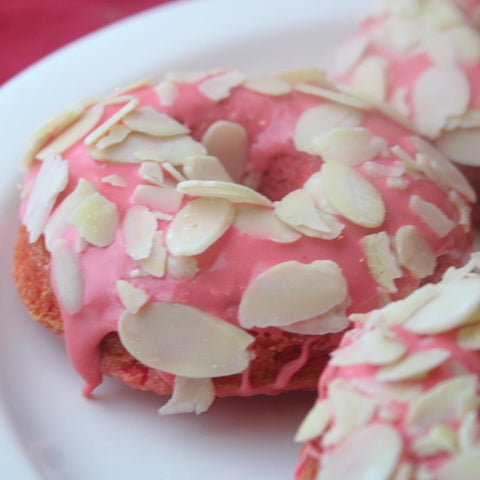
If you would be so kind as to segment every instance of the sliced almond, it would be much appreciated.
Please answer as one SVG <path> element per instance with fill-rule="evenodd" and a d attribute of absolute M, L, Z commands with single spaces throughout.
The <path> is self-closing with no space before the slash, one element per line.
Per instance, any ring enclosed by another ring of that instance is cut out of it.
<path fill-rule="evenodd" d="M 173 179 L 174 180 L 178 182 L 186 181 L 186 177 L 176 168 L 170 163 L 168 162 L 162 162 L 162 167 L 166 172 L 170 174 L 170 175 Z"/>
<path fill-rule="evenodd" d="M 480 446 L 477 445 L 476 447 L 462 453 L 449 459 L 438 471 L 438 480 L 449 480 L 453 479 L 472 480 L 476 479 L 480 470 Z"/>
<path fill-rule="evenodd" d="M 369 269 L 376 281 L 390 293 L 395 293 L 397 290 L 394 280 L 401 277 L 402 273 L 398 265 L 396 258 L 390 248 L 390 240 L 386 231 L 381 232 L 365 236 L 361 241 L 366 258 L 367 264 Z"/>
<path fill-rule="evenodd" d="M 303 442 L 315 439 L 323 434 L 332 419 L 332 406 L 329 399 L 322 399 L 324 400 L 317 401 L 302 422 L 296 433 L 294 440 L 297 442 Z"/>
<path fill-rule="evenodd" d="M 33 186 L 29 195 L 25 212 L 23 219 L 23 223 L 26 227 L 29 234 L 29 242 L 32 243 L 38 240 L 56 201 L 58 194 L 64 190 L 68 183 L 69 173 L 68 162 L 63 160 L 61 156 L 52 155 L 44 160 L 35 178 Z"/>
<path fill-rule="evenodd" d="M 325 190 L 331 203 L 340 214 L 357 225 L 363 226 L 369 228 L 375 228 L 381 226 L 385 218 L 385 207 L 381 195 L 369 181 L 353 168 L 341 162 L 335 161 L 330 161 L 322 165 L 321 173 L 324 182 Z"/>
<path fill-rule="evenodd" d="M 217 198 L 200 198 L 190 202 L 177 213 L 168 228 L 166 236 L 166 243 L 168 251 L 173 255 L 186 256 L 201 254 L 220 238 L 233 223 L 235 211 L 233 204 L 228 200 Z"/>
<path fill-rule="evenodd" d="M 128 281 L 124 280 L 118 280 L 116 284 L 119 297 L 123 305 L 129 313 L 135 314 L 139 311 L 142 306 L 146 304 L 149 299 L 148 293 L 141 289 L 136 287 Z"/>
<path fill-rule="evenodd" d="M 403 357 L 407 350 L 406 346 L 401 342 L 394 338 L 390 338 L 378 329 L 367 331 L 361 338 L 361 345 L 363 355 L 369 364 L 376 365 L 387 365 L 398 361 Z"/>
<path fill-rule="evenodd" d="M 201 93 L 215 102 L 222 100 L 229 97 L 231 89 L 240 85 L 246 77 L 237 71 L 230 71 L 207 79 L 199 84 L 198 88 Z"/>
<path fill-rule="evenodd" d="M 175 378 L 173 394 L 169 401 L 163 407 L 158 410 L 161 415 L 167 415 L 183 413 L 194 413 L 199 414 L 205 412 L 210 406 L 215 398 L 215 389 L 212 379 L 208 378 L 203 378 L 199 379 L 177 376 Z"/>
<path fill-rule="evenodd" d="M 455 453 L 457 445 L 457 436 L 455 430 L 445 425 L 436 425 L 431 428 L 427 434 L 416 439 L 412 444 L 412 448 L 416 455 L 420 457 L 428 457 L 444 453 L 453 454 Z"/>
<path fill-rule="evenodd" d="M 132 111 L 123 117 L 123 123 L 131 130 L 154 136 L 165 137 L 180 135 L 189 133 L 189 129 L 166 114 L 160 112 L 151 106 L 143 106 Z"/>
<path fill-rule="evenodd" d="M 299 239 L 301 234 L 289 227 L 278 218 L 272 210 L 252 205 L 244 204 L 239 204 L 236 208 L 236 216 L 233 224 L 235 228 L 254 237 L 265 238 L 280 243 L 290 243 Z"/>
<path fill-rule="evenodd" d="M 155 90 L 159 98 L 160 102 L 163 106 L 169 106 L 173 105 L 179 94 L 178 87 L 170 81 L 166 80 L 159 83 L 155 88 Z"/>
<path fill-rule="evenodd" d="M 160 186 L 164 185 L 165 181 L 162 169 L 158 163 L 150 161 L 146 161 L 141 164 L 138 172 L 140 177 L 145 180 L 155 185 Z"/>
<path fill-rule="evenodd" d="M 273 96 L 278 96 L 285 95 L 291 92 L 291 87 L 289 83 L 272 75 L 264 74 L 256 74 L 252 75 L 249 75 L 243 83 L 243 86 L 248 89 L 263 94 Z"/>
<path fill-rule="evenodd" d="M 338 305 L 326 312 L 318 316 L 294 323 L 290 325 L 280 327 L 284 331 L 305 335 L 325 335 L 331 333 L 336 333 L 344 330 L 348 327 L 350 322 L 346 314 L 346 309 L 350 303 L 350 299 L 347 300 Z"/>
<path fill-rule="evenodd" d="M 397 466 L 402 453 L 402 438 L 395 428 L 385 424 L 372 424 L 353 432 L 345 441 L 339 444 L 337 448 L 329 450 L 323 455 L 322 467 L 318 476 L 318 480 L 334 480 L 354 478 L 360 480 L 385 480 L 390 478 Z"/>
<path fill-rule="evenodd" d="M 317 67 L 307 66 L 303 67 L 280 71 L 275 76 L 280 79 L 291 84 L 304 83 L 316 84 L 320 84 L 326 79 L 327 75 L 326 71 L 318 69 Z"/>
<path fill-rule="evenodd" d="M 143 270 L 149 274 L 155 277 L 160 278 L 164 277 L 166 270 L 167 251 L 165 246 L 163 244 L 163 231 L 156 231 L 153 237 L 153 242 L 149 257 L 139 260 L 139 263 Z"/>
<path fill-rule="evenodd" d="M 319 260 L 307 265 L 296 261 L 287 261 L 270 268 L 262 273 L 252 281 L 245 291 L 239 306 L 239 322 L 244 328 L 275 326 L 280 327 L 317 316 L 329 310 L 345 300 L 348 292 L 346 280 L 337 264 L 328 260 Z"/>
<path fill-rule="evenodd" d="M 152 248 L 153 239 L 157 226 L 157 222 L 155 216 L 146 206 L 135 205 L 128 208 L 124 218 L 122 227 L 123 239 L 126 251 L 129 256 L 136 260 L 144 259 L 148 257 Z"/>
<path fill-rule="evenodd" d="M 353 87 L 367 94 L 380 101 L 385 101 L 387 92 L 387 82 L 388 82 L 386 73 L 387 66 L 386 62 L 381 57 L 369 56 L 364 59 L 356 68 L 353 73 L 352 83 Z"/>
<path fill-rule="evenodd" d="M 147 206 L 153 210 L 158 210 L 162 212 L 172 213 L 176 212 L 180 208 L 183 198 L 183 194 L 171 187 L 165 186 L 143 185 L 138 185 L 135 190 L 130 200 L 135 203 Z"/>
<path fill-rule="evenodd" d="M 248 137 L 245 128 L 239 124 L 223 120 L 219 120 L 208 127 L 202 139 L 203 144 L 207 150 L 209 155 L 218 158 L 225 169 L 234 182 L 239 182 L 245 172 L 249 151 Z"/>
<path fill-rule="evenodd" d="M 449 158 L 457 163 L 476 167 L 480 166 L 480 138 L 480 128 L 472 128 L 470 129 L 458 129 L 451 132 L 446 132 L 440 137 L 436 143 L 436 146 Z"/>
<path fill-rule="evenodd" d="M 117 174 L 113 174 L 101 178 L 101 182 L 113 186 L 122 188 L 127 186 L 128 185 L 125 179 L 119 175 Z"/>
<path fill-rule="evenodd" d="M 314 141 L 318 138 L 324 135 L 334 128 L 343 127 L 351 128 L 359 126 L 363 117 L 362 111 L 330 102 L 313 107 L 305 111 L 299 118 L 295 127 L 294 138 L 295 145 L 298 150 L 315 155 L 314 145 Z"/>
<path fill-rule="evenodd" d="M 303 93 L 321 98 L 349 108 L 355 108 L 361 110 L 368 110 L 368 104 L 345 92 L 339 91 L 335 88 L 333 83 L 328 83 L 325 87 L 316 85 L 306 84 L 299 84 L 295 85 L 295 90 Z"/>
<path fill-rule="evenodd" d="M 271 206 L 272 202 L 266 197 L 246 186 L 229 182 L 215 181 L 187 180 L 178 184 L 177 189 L 179 192 L 193 196 L 204 197 L 211 197 L 219 199 L 226 199 L 234 203 L 244 203 L 263 206 Z"/>
<path fill-rule="evenodd" d="M 248 346 L 255 340 L 251 335 L 221 319 L 201 310 L 187 305 L 153 302 L 144 307 L 136 314 L 124 313 L 119 319 L 119 334 L 122 343 L 132 356 L 148 366 L 172 374 L 195 378 L 206 378 L 230 375 L 242 372 L 249 365 L 250 357 Z"/>
<path fill-rule="evenodd" d="M 61 304 L 68 314 L 73 315 L 79 312 L 83 308 L 84 282 L 82 271 L 77 256 L 65 239 L 57 239 L 53 242 L 51 251 L 52 267 L 52 272 L 56 290 Z"/>
<path fill-rule="evenodd" d="M 438 237 L 443 238 L 447 236 L 455 226 L 455 222 L 451 220 L 445 215 L 441 209 L 431 202 L 426 201 L 417 195 L 413 195 L 410 199 L 410 209 L 434 231 Z"/>
<path fill-rule="evenodd" d="M 448 67 L 436 66 L 430 68 L 420 75 L 413 89 L 412 95 L 414 106 L 415 123 L 419 131 L 424 135 L 431 138 L 437 137 L 450 117 L 464 114 L 470 102 L 471 93 L 468 79 L 463 71 L 455 67 Z"/>
<path fill-rule="evenodd" d="M 372 396 L 383 402 L 393 402 L 407 404 L 409 403 L 419 395 L 421 391 L 421 385 L 414 382 L 408 382 L 390 383 L 380 382 L 373 377 L 369 376 L 364 377 L 354 378 L 351 381 L 352 385 L 359 391 Z"/>
<path fill-rule="evenodd" d="M 183 171 L 187 179 L 192 180 L 212 180 L 228 182 L 232 182 L 232 179 L 218 158 L 214 156 L 198 155 L 189 157 L 184 161 Z"/>
<path fill-rule="evenodd" d="M 197 260 L 195 258 L 187 256 L 180 256 L 168 255 L 167 260 L 167 271 L 169 275 L 177 279 L 190 279 L 194 277 L 200 271 Z"/>
<path fill-rule="evenodd" d="M 109 133 L 101 138 L 96 144 L 96 149 L 101 149 L 109 147 L 120 143 L 131 133 L 130 129 L 121 124 L 116 124 L 110 129 Z"/>
<path fill-rule="evenodd" d="M 70 223 L 76 228 L 80 236 L 95 246 L 105 247 L 111 244 L 115 239 L 118 223 L 118 213 L 116 204 L 110 201 L 99 193 L 95 192 L 87 197 L 74 209 L 69 218 Z"/>
<path fill-rule="evenodd" d="M 476 324 L 469 326 L 463 328 L 458 331 L 457 336 L 457 343 L 465 350 L 480 350 L 480 323 L 476 323 Z"/>
<path fill-rule="evenodd" d="M 409 270 L 415 277 L 420 279 L 432 275 L 436 266 L 436 256 L 430 244 L 422 234 L 415 226 L 410 225 L 406 225 L 399 228 L 395 235 L 395 248 L 399 264 Z"/>
<path fill-rule="evenodd" d="M 465 451 L 470 449 L 475 446 L 478 442 L 479 429 L 478 416 L 478 412 L 475 410 L 469 412 L 463 417 L 459 427 L 458 434 L 458 447 L 460 451 Z"/>
<path fill-rule="evenodd" d="M 350 366 L 360 365 L 368 363 L 364 350 L 360 342 L 353 342 L 345 346 L 342 346 L 333 352 L 329 364 L 333 366 L 343 367 Z"/>

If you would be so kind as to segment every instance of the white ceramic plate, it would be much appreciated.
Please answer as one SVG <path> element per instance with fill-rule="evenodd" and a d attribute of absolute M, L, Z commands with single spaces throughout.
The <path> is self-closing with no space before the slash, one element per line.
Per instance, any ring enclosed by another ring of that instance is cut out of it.
<path fill-rule="evenodd" d="M 22 181 L 17 162 L 26 146 L 25 137 L 46 117 L 82 98 L 95 94 L 102 94 L 151 74 L 159 78 L 167 71 L 229 66 L 249 72 L 262 72 L 306 65 L 327 66 L 338 43 L 348 35 L 359 15 L 367 10 L 371 0 L 199 0 L 169 4 L 130 18 L 78 41 L 48 57 L 0 88 L 0 246 L 0 478 L 31 480 L 132 480 L 243 480 L 247 479 L 288 480 L 292 478 L 299 448 L 292 440 L 295 429 L 314 400 L 315 394 L 291 394 L 278 397 L 237 398 L 217 400 L 208 412 L 200 416 L 190 415 L 159 417 L 155 411 L 166 401 L 152 394 L 133 391 L 107 378 L 89 401 L 81 396 L 82 381 L 69 365 L 62 342 L 31 320 L 16 295 L 10 276 L 12 249 L 17 228 L 18 184 Z"/>

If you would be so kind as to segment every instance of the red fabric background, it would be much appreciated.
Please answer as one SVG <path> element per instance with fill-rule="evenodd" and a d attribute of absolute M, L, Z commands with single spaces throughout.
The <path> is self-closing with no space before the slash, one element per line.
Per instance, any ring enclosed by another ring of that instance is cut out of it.
<path fill-rule="evenodd" d="M 113 22 L 148 8 L 163 4 L 170 0 L 0 0 L 0 49 L 1 53 L 0 70 L 0 85 L 31 64 L 55 50 L 84 35 Z"/>

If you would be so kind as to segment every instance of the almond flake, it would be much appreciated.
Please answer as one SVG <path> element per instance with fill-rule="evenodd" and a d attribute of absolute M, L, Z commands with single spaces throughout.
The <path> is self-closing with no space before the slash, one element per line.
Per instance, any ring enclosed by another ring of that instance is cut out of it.
<path fill-rule="evenodd" d="M 272 75 L 262 74 L 255 74 L 253 75 L 249 75 L 243 83 L 243 86 L 248 89 L 263 94 L 273 96 L 278 96 L 285 95 L 291 92 L 291 88 L 290 84 L 283 80 Z"/>
<path fill-rule="evenodd" d="M 121 301 L 123 305 L 129 313 L 136 314 L 144 304 L 146 304 L 149 299 L 149 295 L 143 290 L 134 286 L 134 285 L 129 282 L 125 280 L 118 280 L 116 284 L 118 294 Z"/>
<path fill-rule="evenodd" d="M 118 214 L 116 204 L 110 201 L 99 193 L 95 192 L 87 197 L 74 209 L 69 218 L 70 223 L 76 228 L 80 236 L 95 246 L 105 247 L 111 244 L 115 239 L 118 222 Z"/>
<path fill-rule="evenodd" d="M 360 342 L 354 342 L 344 346 L 342 346 L 334 351 L 330 360 L 329 365 L 343 367 L 367 364 L 368 362 L 366 357 L 365 352 Z"/>
<path fill-rule="evenodd" d="M 151 106 L 143 106 L 132 111 L 123 117 L 123 123 L 132 130 L 154 136 L 164 137 L 180 135 L 189 133 L 189 129 L 166 114 L 160 112 Z"/>
<path fill-rule="evenodd" d="M 389 292 L 392 293 L 398 292 L 394 280 L 401 277 L 402 273 L 397 263 L 397 260 L 390 248 L 390 241 L 387 232 L 383 231 L 378 233 L 365 236 L 362 240 L 362 244 L 369 269 L 376 281 Z"/>
<path fill-rule="evenodd" d="M 317 208 L 311 195 L 304 190 L 296 190 L 286 195 L 281 201 L 275 203 L 275 214 L 284 222 L 295 229 L 308 236 L 319 238 L 330 239 L 337 238 L 340 234 L 344 226 L 333 216 Z"/>
<path fill-rule="evenodd" d="M 331 450 L 327 450 L 323 456 L 322 467 L 319 472 L 318 480 L 356 479 L 361 480 L 385 480 L 390 478 L 397 466 L 401 456 L 403 447 L 401 436 L 393 427 L 382 424 L 372 424 L 354 432 L 343 442 L 339 444 L 337 448 Z"/>
<path fill-rule="evenodd" d="M 439 238 L 445 238 L 456 225 L 453 221 L 448 218 L 439 207 L 432 203 L 424 200 L 419 195 L 413 195 L 410 199 L 410 209 L 434 231 Z"/>
<path fill-rule="evenodd" d="M 157 94 L 160 102 L 162 106 L 172 106 L 175 102 L 179 94 L 178 87 L 170 81 L 166 80 L 161 82 L 155 87 L 155 91 Z"/>
<path fill-rule="evenodd" d="M 101 138 L 96 144 L 96 148 L 100 150 L 120 143 L 124 141 L 126 137 L 133 131 L 121 124 L 116 124 L 110 129 L 109 133 Z"/>
<path fill-rule="evenodd" d="M 174 278 L 179 279 L 189 279 L 194 278 L 196 274 L 200 271 L 197 260 L 193 257 L 168 255 L 167 260 L 167 270 L 168 274 Z"/>
<path fill-rule="evenodd" d="M 409 105 L 407 99 L 409 95 L 409 90 L 400 87 L 395 90 L 391 96 L 390 105 L 404 116 L 409 118 L 411 114 Z"/>
<path fill-rule="evenodd" d="M 229 72 L 216 76 L 210 78 L 202 82 L 198 87 L 200 92 L 207 97 L 216 102 L 229 97 L 231 89 L 240 85 L 246 77 L 237 71 L 229 71 Z"/>
<path fill-rule="evenodd" d="M 235 182 L 239 182 L 244 173 L 248 158 L 249 151 L 248 138 L 247 133 L 244 127 L 236 123 L 221 120 L 212 124 L 205 133 L 202 139 L 203 144 L 210 155 L 218 158 L 229 175 Z"/>
<path fill-rule="evenodd" d="M 353 87 L 365 93 L 379 101 L 385 101 L 387 90 L 387 83 L 386 70 L 387 66 L 385 60 L 378 57 L 371 56 L 366 58 L 358 65 L 353 74 Z"/>
<path fill-rule="evenodd" d="M 174 255 L 187 256 L 200 254 L 206 250 L 221 237 L 230 227 L 234 220 L 235 210 L 233 204 L 228 200 L 216 198 L 200 198 L 190 202 L 177 213 L 169 226 L 166 236 L 166 243 L 168 251 Z"/>
<path fill-rule="evenodd" d="M 414 469 L 412 464 L 404 461 L 399 466 L 392 480 L 411 480 L 413 477 L 413 471 Z"/>
<path fill-rule="evenodd" d="M 177 375 L 175 378 L 173 394 L 169 401 L 163 407 L 158 410 L 161 415 L 167 415 L 183 413 L 194 413 L 199 414 L 205 412 L 213 402 L 215 397 L 215 390 L 213 382 L 210 378 L 205 378 L 197 379 L 179 376 Z"/>
<path fill-rule="evenodd" d="M 416 455 L 420 457 L 428 457 L 445 453 L 454 454 L 456 449 L 457 437 L 455 430 L 445 425 L 434 425 L 427 434 L 414 440 L 412 448 Z"/>
<path fill-rule="evenodd" d="M 184 175 L 178 171 L 171 163 L 167 162 L 164 162 L 161 164 L 163 169 L 168 173 L 170 174 L 170 175 L 175 181 L 180 182 L 184 181 L 187 179 L 183 176 Z"/>
<path fill-rule="evenodd" d="M 221 199 L 226 199 L 234 203 L 244 203 L 263 206 L 271 206 L 272 202 L 264 196 L 246 186 L 229 182 L 215 181 L 188 180 L 180 183 L 176 186 L 179 192 L 193 196 L 204 197 L 211 197 Z"/>
<path fill-rule="evenodd" d="M 281 71 L 274 76 L 290 84 L 306 83 L 313 84 L 320 84 L 324 82 L 327 76 L 327 72 L 316 67 L 307 66 L 294 69 Z"/>
<path fill-rule="evenodd" d="M 411 225 L 406 225 L 399 228 L 395 235 L 395 248 L 399 264 L 411 272 L 415 277 L 420 279 L 432 275 L 436 266 L 436 256 L 430 244 L 416 227 Z"/>
<path fill-rule="evenodd" d="M 57 294 L 61 304 L 68 314 L 73 315 L 79 312 L 83 306 L 84 282 L 82 273 L 77 256 L 73 250 L 64 239 L 58 239 L 53 242 L 51 251 L 52 267 L 52 272 Z"/>
<path fill-rule="evenodd" d="M 340 214 L 355 224 L 369 228 L 375 228 L 381 226 L 385 218 L 385 207 L 381 195 L 369 181 L 353 168 L 341 162 L 335 161 L 330 161 L 322 165 L 321 172 L 327 195 L 330 201 Z"/>
<path fill-rule="evenodd" d="M 458 434 L 458 446 L 460 451 L 465 451 L 470 449 L 475 446 L 478 442 L 479 429 L 478 416 L 478 412 L 474 410 L 469 412 L 463 417 L 459 427 Z"/>
<path fill-rule="evenodd" d="M 457 343 L 465 350 L 480 350 L 480 323 L 476 323 L 476 324 L 469 326 L 460 329 L 457 335 Z"/>
<path fill-rule="evenodd" d="M 116 174 L 112 174 L 101 178 L 101 182 L 113 186 L 123 188 L 121 187 L 125 187 L 128 185 L 126 181 L 120 175 Z"/>
<path fill-rule="evenodd" d="M 232 179 L 218 158 L 214 156 L 198 155 L 189 157 L 184 161 L 183 171 L 187 179 L 192 180 L 212 180 L 228 182 L 232 182 Z"/>
<path fill-rule="evenodd" d="M 346 280 L 337 264 L 328 260 L 319 260 L 307 265 L 296 261 L 288 261 L 274 266 L 263 272 L 251 282 L 245 291 L 239 306 L 239 324 L 245 328 L 275 326 L 280 327 L 311 318 L 326 312 L 345 300 L 348 293 Z"/>
<path fill-rule="evenodd" d="M 440 137 L 436 143 L 436 145 L 442 153 L 443 153 L 449 158 L 457 163 L 476 167 L 480 166 L 480 157 L 479 153 L 480 149 L 480 128 L 465 129 L 460 129 L 445 133 Z"/>
<path fill-rule="evenodd" d="M 313 407 L 308 413 L 302 422 L 296 433 L 294 440 L 297 442 L 303 442 L 312 440 L 322 435 L 325 430 L 332 419 L 332 406 L 329 399 L 322 399 L 324 400 L 317 401 Z"/>
<path fill-rule="evenodd" d="M 403 323 L 404 328 L 415 333 L 431 335 L 448 331 L 461 326 L 468 325 L 478 320 L 478 312 L 480 309 L 480 278 L 472 277 L 474 278 L 463 278 L 435 285 L 436 296 L 420 308 Z"/>
<path fill-rule="evenodd" d="M 450 351 L 443 349 L 436 349 L 432 348 L 424 351 L 413 353 L 393 364 L 380 368 L 377 373 L 377 379 L 386 382 L 394 382 L 417 378 L 422 376 L 444 363 L 450 356 Z"/>
<path fill-rule="evenodd" d="M 399 190 L 406 190 L 410 183 L 406 178 L 393 177 L 389 177 L 386 179 L 386 183 L 387 187 L 392 189 Z"/>
<path fill-rule="evenodd" d="M 321 210 L 332 215 L 338 215 L 338 211 L 333 207 L 328 198 L 327 194 L 325 190 L 323 179 L 320 170 L 311 176 L 304 184 L 303 189 L 310 194 L 314 201 L 317 207 Z"/>
<path fill-rule="evenodd" d="M 398 361 L 403 357 L 407 350 L 406 346 L 402 343 L 394 338 L 390 338 L 377 329 L 366 332 L 361 338 L 361 343 L 363 355 L 369 364 L 376 365 L 387 365 Z"/>
<path fill-rule="evenodd" d="M 480 447 L 476 445 L 476 448 L 473 448 L 449 459 L 446 464 L 441 467 L 437 473 L 438 480 L 449 480 L 453 479 L 470 480 L 474 480 L 478 477 L 478 473 L 480 470 Z"/>
<path fill-rule="evenodd" d="M 144 161 L 141 165 L 138 172 L 140 177 L 145 180 L 155 185 L 160 186 L 164 185 L 165 180 L 164 179 L 163 170 L 157 162 L 148 161 Z"/>
<path fill-rule="evenodd" d="M 26 227 L 29 234 L 29 242 L 32 243 L 38 240 L 56 201 L 58 194 L 64 190 L 68 182 L 69 173 L 68 162 L 63 160 L 61 156 L 52 155 L 44 160 L 38 172 L 29 196 L 25 213 L 23 219 L 23 223 Z"/>
<path fill-rule="evenodd" d="M 467 413 L 475 408 L 478 402 L 476 395 L 478 381 L 475 375 L 462 375 L 442 382 L 431 389 L 424 392 L 411 402 L 407 418 L 407 424 L 421 429 L 431 427 L 438 424 L 460 419 Z"/>
<path fill-rule="evenodd" d="M 187 305 L 154 302 L 145 306 L 136 314 L 124 313 L 119 319 L 119 333 L 122 343 L 132 356 L 148 366 L 172 374 L 195 378 L 205 378 L 225 376 L 242 372 L 249 365 L 250 355 L 246 348 L 255 340 L 251 335 L 229 323 L 204 311 Z"/>
<path fill-rule="evenodd" d="M 122 232 L 126 251 L 129 256 L 136 260 L 144 259 L 148 257 L 152 248 L 153 239 L 157 226 L 157 222 L 155 216 L 146 206 L 135 205 L 128 208 L 123 221 Z"/>
<path fill-rule="evenodd" d="M 143 185 L 138 185 L 135 190 L 131 198 L 131 202 L 147 206 L 153 210 L 158 210 L 162 212 L 173 213 L 179 209 L 183 199 L 183 194 L 171 187 L 165 186 Z"/>
<path fill-rule="evenodd" d="M 122 120 L 122 118 L 135 108 L 139 102 L 138 98 L 132 97 L 129 101 L 106 121 L 98 127 L 85 138 L 84 143 L 87 145 L 92 145 L 96 142 L 103 136 L 116 124 Z"/>
<path fill-rule="evenodd" d="M 374 137 L 367 129 L 360 127 L 353 128 L 339 127 L 331 130 L 321 137 L 317 137 L 313 142 L 312 149 L 317 155 L 322 156 L 323 161 L 339 161 L 354 166 L 358 165 L 371 160 L 381 153 L 385 142 L 378 137 Z"/>
<path fill-rule="evenodd" d="M 171 72 L 167 73 L 166 77 L 167 81 L 178 83 L 185 83 L 187 84 L 192 83 L 196 83 L 204 79 L 208 76 L 214 73 L 214 72 L 199 70 L 198 71 L 176 72 Z"/>
<path fill-rule="evenodd" d="M 58 136 L 37 154 L 36 157 L 41 160 L 45 160 L 50 154 L 62 154 L 88 133 L 92 129 L 97 125 L 103 115 L 103 108 L 101 105 L 97 105 L 89 109 L 72 124 L 61 132 Z"/>
<path fill-rule="evenodd" d="M 233 224 L 236 229 L 255 237 L 265 238 L 280 243 L 290 243 L 299 239 L 302 235 L 289 227 L 278 218 L 272 210 L 252 205 L 244 204 L 239 204 L 236 208 L 236 216 Z"/>
<path fill-rule="evenodd" d="M 163 244 L 163 231 L 156 231 L 153 237 L 153 242 L 151 250 L 149 256 L 146 258 L 138 260 L 140 265 L 144 271 L 153 276 L 159 278 L 163 278 L 165 274 L 166 270 L 166 266 L 167 252 L 166 248 Z"/>
<path fill-rule="evenodd" d="M 425 71 L 418 79 L 413 89 L 412 95 L 414 107 L 415 123 L 419 131 L 424 135 L 431 138 L 437 137 L 450 117 L 464 114 L 470 102 L 471 94 L 468 78 L 460 69 L 453 67 L 449 67 L 435 66 Z"/>
<path fill-rule="evenodd" d="M 93 184 L 83 178 L 80 178 L 76 187 L 57 207 L 53 212 L 48 221 L 44 229 L 45 244 L 48 251 L 51 251 L 54 240 L 61 237 L 67 232 L 71 225 L 68 219 L 76 207 L 86 198 L 97 191 Z"/>
<path fill-rule="evenodd" d="M 359 126 L 363 117 L 362 111 L 330 102 L 310 108 L 304 111 L 297 121 L 294 134 L 294 141 L 297 149 L 306 153 L 315 154 L 314 145 L 314 141 L 318 138 L 324 135 L 334 128 L 344 127 L 351 128 Z"/>
<path fill-rule="evenodd" d="M 408 404 L 420 394 L 421 390 L 421 386 L 417 383 L 410 382 L 388 383 L 380 382 L 371 377 L 362 377 L 358 378 L 353 378 L 350 383 L 358 390 L 376 398 L 380 401 L 403 403 Z"/>

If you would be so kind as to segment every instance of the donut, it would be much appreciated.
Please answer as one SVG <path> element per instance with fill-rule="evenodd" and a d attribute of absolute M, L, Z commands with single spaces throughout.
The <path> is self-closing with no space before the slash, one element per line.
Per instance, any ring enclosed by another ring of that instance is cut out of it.
<path fill-rule="evenodd" d="M 100 100 L 85 100 L 50 119 L 31 136 L 31 147 L 22 160 L 27 169 L 21 203 L 21 219 L 13 270 L 17 291 L 34 318 L 65 340 L 68 356 L 85 383 L 84 394 L 89 396 L 107 374 L 133 387 L 172 396 L 160 413 L 204 412 L 216 396 L 274 394 L 294 390 L 315 390 L 320 372 L 349 325 L 348 314 L 370 311 L 393 299 L 402 298 L 425 282 L 438 281 L 447 267 L 465 263 L 472 246 L 470 210 L 476 194 L 460 171 L 436 149 L 409 128 L 409 121 L 391 109 L 381 108 L 340 91 L 321 70 L 305 69 L 268 74 L 244 75 L 235 70 L 220 69 L 208 72 L 172 73 L 159 83 L 143 81 L 118 90 Z"/>
<path fill-rule="evenodd" d="M 478 2 L 442 0 L 415 0 L 407 2 L 393 0 L 385 3 L 361 23 L 358 29 L 339 51 L 332 72 L 332 77 L 376 101 L 387 103 L 412 121 L 419 134 L 429 139 L 462 170 L 478 193 L 480 190 L 480 134 L 479 112 L 480 106 L 479 85 L 480 71 L 480 32 L 478 28 Z M 480 210 L 477 206 L 474 210 L 475 221 L 479 218 Z"/>
<path fill-rule="evenodd" d="M 319 398 L 297 431 L 296 439 L 305 442 L 296 474 L 296 480 L 380 479 L 384 480 L 428 478 L 439 480 L 459 478 L 466 480 L 477 478 L 480 470 L 479 398 L 480 350 L 480 276 L 472 271 L 478 262 L 473 261 L 461 269 L 449 269 L 441 283 L 424 285 L 408 297 L 366 314 L 352 315 L 355 327 L 346 334 L 319 381 Z"/>

